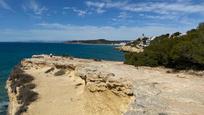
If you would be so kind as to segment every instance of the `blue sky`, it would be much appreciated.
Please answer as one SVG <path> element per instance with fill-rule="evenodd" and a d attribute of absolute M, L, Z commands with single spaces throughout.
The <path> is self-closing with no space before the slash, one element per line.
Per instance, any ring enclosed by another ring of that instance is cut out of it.
<path fill-rule="evenodd" d="M 196 27 L 199 23 L 204 21 L 204 0 L 0 0 L 0 41 L 58 41 L 82 39 L 96 39 L 100 38 L 116 40 L 132 40 L 142 35 L 142 33 L 148 36 L 152 36 L 167 33 L 172 33 L 178 31 L 183 32 Z"/>

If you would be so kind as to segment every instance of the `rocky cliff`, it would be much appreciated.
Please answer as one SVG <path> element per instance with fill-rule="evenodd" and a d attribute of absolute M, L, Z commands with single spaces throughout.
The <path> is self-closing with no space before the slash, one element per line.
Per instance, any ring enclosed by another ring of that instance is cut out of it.
<path fill-rule="evenodd" d="M 137 52 L 135 53 L 143 52 L 143 48 L 141 47 L 135 47 L 127 45 L 123 45 L 123 46 L 116 47 L 116 49 L 117 49 L 124 52 Z"/>
<path fill-rule="evenodd" d="M 33 56 L 32 58 L 23 60 L 19 65 L 15 67 L 10 76 L 7 82 L 8 93 L 10 102 L 9 105 L 9 115 L 32 114 L 30 115 L 36 114 L 41 115 L 47 114 L 51 115 L 62 114 L 66 115 L 69 114 L 83 114 L 87 115 L 94 114 L 120 114 L 124 113 L 127 109 L 130 102 L 133 97 L 132 87 L 131 82 L 121 77 L 115 76 L 115 74 L 107 71 L 102 71 L 103 66 L 105 66 L 106 61 L 102 66 L 101 62 L 97 62 L 93 60 L 89 60 L 68 58 L 54 56 L 52 57 L 45 55 L 39 55 L 37 56 Z M 53 108 L 50 111 L 49 108 Z"/>
<path fill-rule="evenodd" d="M 80 59 L 68 57 L 64 57 L 41 55 L 36 55 L 31 58 L 23 60 L 19 65 L 14 68 L 7 82 L 8 93 L 10 102 L 9 105 L 9 115 L 73 115 L 105 115 L 103 114 L 112 115 L 119 115 L 123 114 L 128 115 L 202 115 L 204 112 L 204 77 L 203 72 L 174 72 L 170 69 L 141 67 L 137 68 L 129 65 L 125 65 L 121 62 L 117 62 L 103 61 Z"/>

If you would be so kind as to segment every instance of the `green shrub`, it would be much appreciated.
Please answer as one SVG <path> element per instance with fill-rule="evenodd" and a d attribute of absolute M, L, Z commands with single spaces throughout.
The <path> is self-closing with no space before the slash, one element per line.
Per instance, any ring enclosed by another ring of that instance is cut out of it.
<path fill-rule="evenodd" d="M 151 67 L 158 66 L 163 66 L 178 69 L 204 69 L 204 25 L 203 23 L 198 26 L 198 28 L 188 31 L 186 35 L 182 35 L 178 32 L 175 33 L 170 36 L 169 34 L 162 35 L 158 37 L 157 37 L 152 41 L 148 47 L 144 48 L 144 52 L 138 53 L 126 53 L 125 56 L 125 63 L 137 66 L 153 66 Z"/>

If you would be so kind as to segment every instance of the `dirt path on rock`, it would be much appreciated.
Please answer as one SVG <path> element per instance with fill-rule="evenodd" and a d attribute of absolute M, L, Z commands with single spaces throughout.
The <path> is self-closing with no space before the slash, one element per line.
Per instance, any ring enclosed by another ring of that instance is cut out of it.
<path fill-rule="evenodd" d="M 46 69 L 45 69 L 38 70 L 30 70 L 28 73 L 33 75 L 35 78 L 34 83 L 38 86 L 34 89 L 39 93 L 39 99 L 31 105 L 29 107 L 28 115 L 79 115 L 84 112 L 84 108 L 82 103 L 84 103 L 83 97 L 81 95 L 83 92 L 83 87 L 81 86 L 77 88 L 76 87 L 77 82 L 81 82 L 84 83 L 81 81 L 77 81 L 73 82 L 69 77 L 65 75 L 63 76 L 58 76 L 54 77 L 54 76 L 50 74 L 43 74 Z"/>
<path fill-rule="evenodd" d="M 123 113 L 130 101 L 130 99 L 128 98 L 122 98 L 117 96 L 111 92 L 110 91 L 102 92 L 98 92 L 92 93 L 85 89 L 85 85 L 84 81 L 80 78 L 79 77 L 75 77 L 73 72 L 60 76 L 53 76 L 53 73 L 45 74 L 45 72 L 48 68 L 46 66 L 45 68 L 35 69 L 28 70 L 27 73 L 35 77 L 35 79 L 33 83 L 37 86 L 34 90 L 39 93 L 39 97 L 36 102 L 33 102 L 29 107 L 28 112 L 25 113 L 25 115 L 105 115 L 103 114 L 112 115 L 119 115 Z"/>

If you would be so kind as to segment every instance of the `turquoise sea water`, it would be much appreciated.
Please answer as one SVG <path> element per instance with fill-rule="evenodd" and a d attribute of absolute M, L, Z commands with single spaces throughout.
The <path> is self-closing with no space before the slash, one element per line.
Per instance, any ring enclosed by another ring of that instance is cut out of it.
<path fill-rule="evenodd" d="M 123 61 L 123 53 L 118 51 L 114 49 L 114 46 L 106 45 L 90 45 L 74 44 L 70 44 L 50 43 L 0 43 L 0 115 L 6 115 L 7 106 L 8 102 L 7 94 L 5 88 L 5 83 L 9 74 L 13 67 L 17 64 L 24 58 L 28 58 L 35 54 L 49 54 L 51 53 L 55 55 L 68 55 L 81 58 L 90 58 L 107 60 L 118 61 Z"/>

